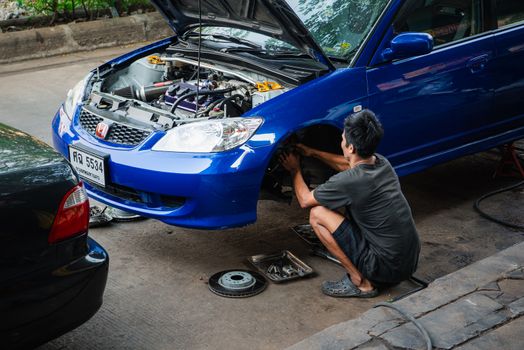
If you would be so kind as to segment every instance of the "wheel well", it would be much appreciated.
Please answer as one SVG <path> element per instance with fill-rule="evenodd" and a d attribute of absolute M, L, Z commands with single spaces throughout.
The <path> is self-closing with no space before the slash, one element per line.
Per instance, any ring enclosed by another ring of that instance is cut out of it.
<path fill-rule="evenodd" d="M 316 125 L 305 128 L 298 131 L 291 136 L 296 135 L 298 138 L 298 142 L 317 149 L 331 153 L 342 154 L 342 151 L 340 146 L 342 138 L 341 136 L 342 132 L 340 129 L 331 125 L 322 124 Z"/>
<path fill-rule="evenodd" d="M 339 154 L 343 154 L 340 146 L 342 138 L 340 129 L 331 125 L 320 124 L 301 129 L 293 133 L 281 142 L 269 163 L 266 170 L 262 183 L 260 199 L 275 200 L 289 202 L 292 194 L 287 191 L 291 185 L 291 179 L 288 172 L 280 165 L 279 156 L 284 152 L 296 152 L 295 147 L 296 143 L 301 143 L 313 148 L 332 153 Z M 301 157 L 301 166 L 303 175 L 305 180 L 308 185 L 313 186 L 323 183 L 336 172 L 324 163 L 314 158 Z"/>

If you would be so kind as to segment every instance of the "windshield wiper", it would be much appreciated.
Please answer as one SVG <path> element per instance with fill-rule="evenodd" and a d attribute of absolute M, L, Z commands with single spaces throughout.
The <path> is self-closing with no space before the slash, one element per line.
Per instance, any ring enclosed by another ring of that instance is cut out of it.
<path fill-rule="evenodd" d="M 262 47 L 248 40 L 242 39 L 232 36 L 221 34 L 214 34 L 202 33 L 202 34 L 195 32 L 186 32 L 182 37 L 184 40 L 189 37 L 197 37 L 200 35 L 203 37 L 211 37 L 215 39 L 223 40 L 238 44 L 244 45 L 254 49 L 262 50 Z"/>
<path fill-rule="evenodd" d="M 347 58 L 345 58 L 337 56 L 328 56 L 328 58 L 332 61 L 334 61 L 342 63 L 348 63 L 349 61 L 349 59 Z"/>
<path fill-rule="evenodd" d="M 220 50 L 221 52 L 230 53 L 238 52 L 242 52 L 267 55 L 273 57 L 297 57 L 308 56 L 303 53 L 299 51 L 288 51 L 284 50 L 280 51 L 276 50 L 270 50 L 259 48 L 251 48 L 231 47 L 227 47 L 229 48 L 224 48 Z"/>

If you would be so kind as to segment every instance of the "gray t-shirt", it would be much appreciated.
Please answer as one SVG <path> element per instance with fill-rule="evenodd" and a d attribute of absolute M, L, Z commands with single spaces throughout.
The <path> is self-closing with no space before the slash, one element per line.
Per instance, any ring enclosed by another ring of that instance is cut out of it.
<path fill-rule="evenodd" d="M 360 255 L 359 262 L 353 262 L 365 277 L 375 282 L 390 283 L 395 283 L 410 277 L 416 269 L 420 248 L 420 242 L 409 205 L 402 192 L 397 175 L 388 160 L 379 154 L 375 154 L 376 158 L 375 164 L 360 164 L 353 168 L 339 173 L 333 176 L 325 183 L 316 188 L 313 193 L 315 198 L 321 205 L 333 210 L 345 207 L 347 216 L 360 230 L 365 243 L 364 248 Z"/>

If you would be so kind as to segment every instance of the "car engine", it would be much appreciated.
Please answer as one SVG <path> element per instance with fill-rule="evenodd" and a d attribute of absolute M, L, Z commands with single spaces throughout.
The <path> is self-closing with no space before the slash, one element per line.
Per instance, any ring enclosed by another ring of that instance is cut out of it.
<path fill-rule="evenodd" d="M 178 124 L 200 119 L 237 117 L 260 104 L 283 93 L 289 89 L 254 72 L 245 70 L 235 70 L 205 62 L 198 64 L 189 58 L 154 54 L 135 61 L 127 67 L 116 71 L 103 78 L 95 79 L 91 95 L 86 105 L 90 112 L 100 115 L 102 110 L 109 111 L 128 120 L 138 120 L 156 128 L 168 129 Z M 103 117 L 108 118 L 107 112 Z"/>

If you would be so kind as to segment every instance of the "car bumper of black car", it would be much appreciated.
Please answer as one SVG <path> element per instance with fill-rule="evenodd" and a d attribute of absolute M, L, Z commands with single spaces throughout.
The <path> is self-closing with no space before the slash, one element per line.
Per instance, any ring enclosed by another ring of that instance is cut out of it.
<path fill-rule="evenodd" d="M 17 296 L 20 300 L 26 294 L 26 299 L 32 302 L 22 304 L 18 313 L 15 306 L 9 310 L 15 315 L 23 315 L 29 312 L 39 313 L 38 308 L 50 309 L 49 313 L 25 323 L 21 323 L 12 329 L 0 327 L 0 337 L 3 345 L 10 349 L 26 349 L 31 348 L 55 338 L 81 325 L 93 316 L 101 306 L 108 273 L 109 258 L 107 252 L 94 240 L 87 237 L 88 253 L 80 258 L 52 271 L 49 284 L 58 285 L 60 288 L 47 289 L 41 286 L 34 289 L 20 289 Z M 41 291 L 47 291 L 42 296 Z"/>

